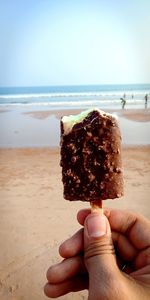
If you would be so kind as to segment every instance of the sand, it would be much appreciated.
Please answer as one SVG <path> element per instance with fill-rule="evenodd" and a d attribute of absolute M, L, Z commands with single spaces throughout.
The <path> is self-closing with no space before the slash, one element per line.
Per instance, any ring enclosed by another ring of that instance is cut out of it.
<path fill-rule="evenodd" d="M 88 203 L 77 202 L 73 203 L 63 200 L 61 178 L 59 163 L 59 149 L 33 148 L 26 149 L 0 149 L 0 239 L 1 243 L 0 260 L 0 300 L 42 300 L 47 299 L 43 293 L 43 286 L 46 281 L 45 275 L 47 268 L 51 265 L 61 260 L 58 254 L 58 248 L 61 242 L 73 234 L 80 227 L 76 220 L 76 213 L 80 208 L 89 207 Z M 123 153 L 125 184 L 125 196 L 121 199 L 110 201 L 105 201 L 104 205 L 123 209 L 130 209 L 141 213 L 150 219 L 150 207 L 149 203 L 150 187 L 150 145 L 143 147 L 132 147 L 123 149 Z M 87 291 L 66 295 L 59 299 L 87 299 Z"/>
<path fill-rule="evenodd" d="M 1 243 L 0 260 L 0 300 L 42 300 L 47 299 L 43 293 L 43 287 L 46 281 L 46 271 L 49 266 L 61 260 L 58 253 L 58 248 L 61 242 L 73 234 L 80 227 L 76 220 L 77 211 L 82 208 L 89 207 L 88 203 L 65 201 L 62 196 L 61 171 L 59 164 L 59 147 L 49 148 L 59 144 L 59 120 L 62 115 L 67 114 L 78 113 L 79 110 L 70 111 L 70 110 L 57 111 L 43 110 L 33 111 L 29 109 L 15 109 L 1 111 L 1 125 L 0 132 L 1 136 L 0 161 L 0 239 Z M 149 203 L 150 187 L 150 147 L 149 143 L 150 109 L 144 110 L 118 110 L 117 114 L 119 118 L 123 139 L 123 155 L 125 187 L 125 196 L 120 199 L 112 201 L 105 201 L 104 205 L 124 209 L 130 209 L 143 214 L 150 219 L 150 207 Z M 73 293 L 60 297 L 60 299 L 73 300 L 87 299 L 87 291 Z M 23 148 L 24 146 L 37 146 L 40 148 Z M 4 148 L 6 145 L 13 148 Z M 146 146 L 135 146 L 141 144 Z"/>

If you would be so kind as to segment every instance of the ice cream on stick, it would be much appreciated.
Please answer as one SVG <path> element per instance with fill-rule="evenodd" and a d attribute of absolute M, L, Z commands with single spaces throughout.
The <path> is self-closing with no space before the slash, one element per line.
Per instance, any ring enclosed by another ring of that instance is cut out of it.
<path fill-rule="evenodd" d="M 71 201 L 79 200 L 91 202 L 93 209 L 97 206 L 101 207 L 102 200 L 117 198 L 123 196 L 123 179 L 121 153 L 121 136 L 117 121 L 115 117 L 96 108 L 85 111 L 75 116 L 65 116 L 61 118 L 61 156 L 62 178 L 64 189 L 64 198 Z"/>

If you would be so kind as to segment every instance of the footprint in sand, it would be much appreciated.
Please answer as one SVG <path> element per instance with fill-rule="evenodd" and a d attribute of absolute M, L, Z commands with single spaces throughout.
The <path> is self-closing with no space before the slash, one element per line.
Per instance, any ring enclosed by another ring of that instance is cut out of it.
<path fill-rule="evenodd" d="M 9 290 L 10 293 L 14 293 L 19 287 L 18 283 L 17 285 L 13 285 L 9 286 L 8 290 Z"/>
<path fill-rule="evenodd" d="M 136 186 L 141 186 L 141 184 L 139 183 L 132 183 L 132 186 L 138 187 Z"/>

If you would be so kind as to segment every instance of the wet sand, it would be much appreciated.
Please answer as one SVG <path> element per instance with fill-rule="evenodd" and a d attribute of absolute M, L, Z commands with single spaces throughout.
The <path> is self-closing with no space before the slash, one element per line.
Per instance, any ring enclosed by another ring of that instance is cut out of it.
<path fill-rule="evenodd" d="M 11 147 L 54 147 L 59 146 L 60 132 L 60 119 L 62 115 L 66 115 L 79 113 L 82 110 L 51 110 L 39 107 L 33 110 L 29 107 L 25 108 L 19 107 L 18 108 L 14 108 L 10 111 L 4 112 L 0 114 L 0 147 L 6 148 Z M 134 110 L 108 110 L 117 116 L 120 126 L 122 133 L 122 141 L 124 145 L 145 145 L 150 144 L 150 109 L 144 109 Z"/>
<path fill-rule="evenodd" d="M 111 110 L 105 110 L 110 113 L 114 113 L 117 112 L 120 117 L 124 117 L 130 120 L 140 122 L 150 122 L 150 109 L 131 109 L 125 110 L 127 109 L 121 110 L 115 110 L 109 109 Z M 78 114 L 79 113 L 83 110 L 79 109 L 71 110 L 67 109 L 62 110 L 64 111 L 56 110 L 37 111 L 33 111 L 25 112 L 25 114 L 37 119 L 45 119 L 54 114 L 59 119 L 60 119 L 62 115 Z"/>
<path fill-rule="evenodd" d="M 123 116 L 121 117 L 124 117 L 130 120 L 138 122 L 150 122 L 150 109 L 142 109 L 140 110 L 126 110 L 122 111 L 121 115 Z"/>

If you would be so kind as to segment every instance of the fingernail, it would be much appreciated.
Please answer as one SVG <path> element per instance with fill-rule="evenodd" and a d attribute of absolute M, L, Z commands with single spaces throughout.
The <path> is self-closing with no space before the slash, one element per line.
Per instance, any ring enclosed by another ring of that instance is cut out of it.
<path fill-rule="evenodd" d="M 96 214 L 92 214 L 88 216 L 87 221 L 87 227 L 88 233 L 90 237 L 100 237 L 106 234 L 107 227 L 106 226 L 106 218 L 107 217 Z"/>

